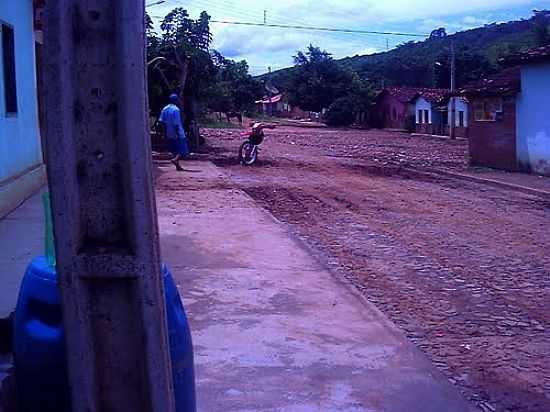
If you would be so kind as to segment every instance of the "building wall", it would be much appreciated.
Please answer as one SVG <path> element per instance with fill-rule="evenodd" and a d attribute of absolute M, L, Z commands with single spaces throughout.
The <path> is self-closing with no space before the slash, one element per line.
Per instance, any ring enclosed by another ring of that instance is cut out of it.
<path fill-rule="evenodd" d="M 416 100 L 415 107 L 415 115 L 416 123 L 419 124 L 432 124 L 433 118 L 432 110 L 432 106 L 430 102 L 421 97 Z M 423 111 L 428 110 L 428 123 L 424 118 L 424 114 L 423 117 L 422 122 L 420 122 L 419 114 L 419 110 Z"/>
<path fill-rule="evenodd" d="M 43 172 L 36 175 L 36 169 L 41 167 L 42 159 L 38 119 L 34 32 L 33 23 L 33 7 L 32 0 L 18 0 L 16 1 L 0 1 L 0 22 L 9 25 L 14 28 L 15 44 L 15 57 L 17 100 L 18 111 L 16 115 L 6 115 L 2 53 L 0 49 L 0 217 L 16 206 L 39 185 L 43 184 Z M 35 176 L 40 176 L 40 184 Z M 29 175 L 35 177 L 29 181 Z"/>
<path fill-rule="evenodd" d="M 460 98 L 455 98 L 456 117 L 455 118 L 455 127 L 460 127 L 459 122 L 459 112 L 462 111 L 464 112 L 464 128 L 467 128 L 469 120 L 468 118 L 469 114 L 469 105 L 464 99 Z M 451 121 L 452 103 L 449 98 L 448 109 L 448 116 L 449 122 Z"/>
<path fill-rule="evenodd" d="M 475 121 L 475 110 L 470 110 L 469 117 L 470 163 L 474 166 L 481 166 L 514 171 L 518 170 L 518 165 L 516 157 L 516 99 L 513 97 L 508 97 L 503 99 L 503 111 L 498 116 L 496 121 Z M 473 98 L 470 102 L 470 107 L 475 107 L 475 103 L 478 98 Z"/>
<path fill-rule="evenodd" d="M 522 67 L 521 75 L 522 91 L 518 99 L 517 108 L 517 154 L 520 167 L 524 170 L 546 175 L 550 175 L 550 63 L 533 64 Z"/>
<path fill-rule="evenodd" d="M 407 117 L 410 115 L 409 108 L 411 105 L 404 103 L 392 96 L 386 93 L 379 101 L 376 108 L 379 126 L 383 128 L 398 129 L 405 129 Z"/>

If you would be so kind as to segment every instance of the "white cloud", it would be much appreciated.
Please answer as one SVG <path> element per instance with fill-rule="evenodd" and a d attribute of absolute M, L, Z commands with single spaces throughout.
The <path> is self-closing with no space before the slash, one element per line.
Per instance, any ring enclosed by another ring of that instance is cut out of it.
<path fill-rule="evenodd" d="M 265 0 L 193 0 L 187 8 L 192 16 L 198 15 L 203 9 L 207 10 L 214 20 L 244 21 L 263 23 L 263 11 L 267 9 L 267 23 L 278 24 L 333 27 L 380 31 L 396 31 L 418 33 L 429 33 L 437 27 L 446 27 L 448 33 L 480 26 L 495 20 L 517 17 L 526 17 L 533 8 L 543 8 L 546 1 L 538 0 L 464 0 L 453 2 L 444 2 L 436 0 L 281 0 L 277 2 Z M 264 72 L 269 65 L 275 69 L 292 64 L 292 57 L 298 49 L 303 49 L 312 43 L 326 49 L 336 57 L 377 52 L 411 39 L 402 37 L 334 34 L 286 29 L 271 29 L 259 27 L 225 25 L 213 23 L 214 47 L 230 58 L 247 60 L 255 73 Z M 167 0 L 166 4 L 149 9 L 152 16 L 163 16 L 172 8 L 182 4 L 177 0 Z"/>

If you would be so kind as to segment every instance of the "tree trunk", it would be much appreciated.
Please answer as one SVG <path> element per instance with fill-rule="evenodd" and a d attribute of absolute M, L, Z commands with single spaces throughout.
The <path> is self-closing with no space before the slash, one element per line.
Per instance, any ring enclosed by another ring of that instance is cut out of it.
<path fill-rule="evenodd" d="M 200 136 L 198 124 L 198 106 L 195 98 L 192 97 L 188 97 L 185 103 L 186 113 L 186 120 L 187 130 L 189 142 L 193 152 L 198 152 L 200 148 Z"/>

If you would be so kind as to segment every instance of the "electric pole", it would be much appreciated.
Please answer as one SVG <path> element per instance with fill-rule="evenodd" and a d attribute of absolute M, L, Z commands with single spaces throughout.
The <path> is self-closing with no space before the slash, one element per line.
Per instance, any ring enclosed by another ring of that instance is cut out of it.
<path fill-rule="evenodd" d="M 455 134 L 456 112 L 456 106 L 455 91 L 456 87 L 455 83 L 456 71 L 456 59 L 455 52 L 454 43 L 455 42 L 451 41 L 451 107 L 450 126 L 449 131 L 450 129 L 450 138 L 455 140 Z"/>
<path fill-rule="evenodd" d="M 58 0 L 46 2 L 44 70 L 46 113 L 46 140 L 48 178 L 52 201 L 59 284 L 62 301 L 63 319 L 73 412 L 174 412 L 175 408 L 169 352 L 154 193 L 148 119 L 146 106 L 144 0 Z"/>
<path fill-rule="evenodd" d="M 266 25 L 267 23 L 267 10 L 264 10 L 264 17 L 263 21 L 264 23 L 262 24 Z"/>
<path fill-rule="evenodd" d="M 273 86 L 271 82 L 271 75 L 272 71 L 271 67 L 268 67 L 268 89 L 267 87 L 268 93 L 269 108 L 268 112 L 270 117 L 274 116 L 273 115 L 273 110 L 272 95 L 273 97 L 272 88 Z"/>

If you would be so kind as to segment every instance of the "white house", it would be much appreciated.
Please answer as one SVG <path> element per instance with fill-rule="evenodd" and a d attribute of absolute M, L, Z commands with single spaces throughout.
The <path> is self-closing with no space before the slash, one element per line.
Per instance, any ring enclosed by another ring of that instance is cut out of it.
<path fill-rule="evenodd" d="M 468 137 L 468 102 L 466 98 L 462 97 L 452 97 L 450 90 L 438 89 L 422 89 L 414 100 L 416 129 L 417 133 L 437 135 L 449 135 L 450 122 L 452 117 L 452 112 L 453 98 L 455 103 L 455 135 L 459 137 Z"/>
<path fill-rule="evenodd" d="M 423 97 L 418 97 L 415 102 L 416 124 L 419 125 L 428 124 L 432 124 L 434 119 L 432 103 L 427 100 Z"/>
<path fill-rule="evenodd" d="M 45 183 L 45 169 L 43 164 L 39 126 L 35 51 L 34 10 L 33 0 L 11 0 L 9 1 L 0 1 L 0 218 L 14 209 L 29 196 L 38 190 Z"/>
<path fill-rule="evenodd" d="M 518 165 L 522 169 L 541 174 L 550 175 L 550 46 L 532 50 L 518 57 L 516 62 L 521 65 L 521 92 L 518 96 L 516 102 L 517 106 L 516 145 Z"/>

